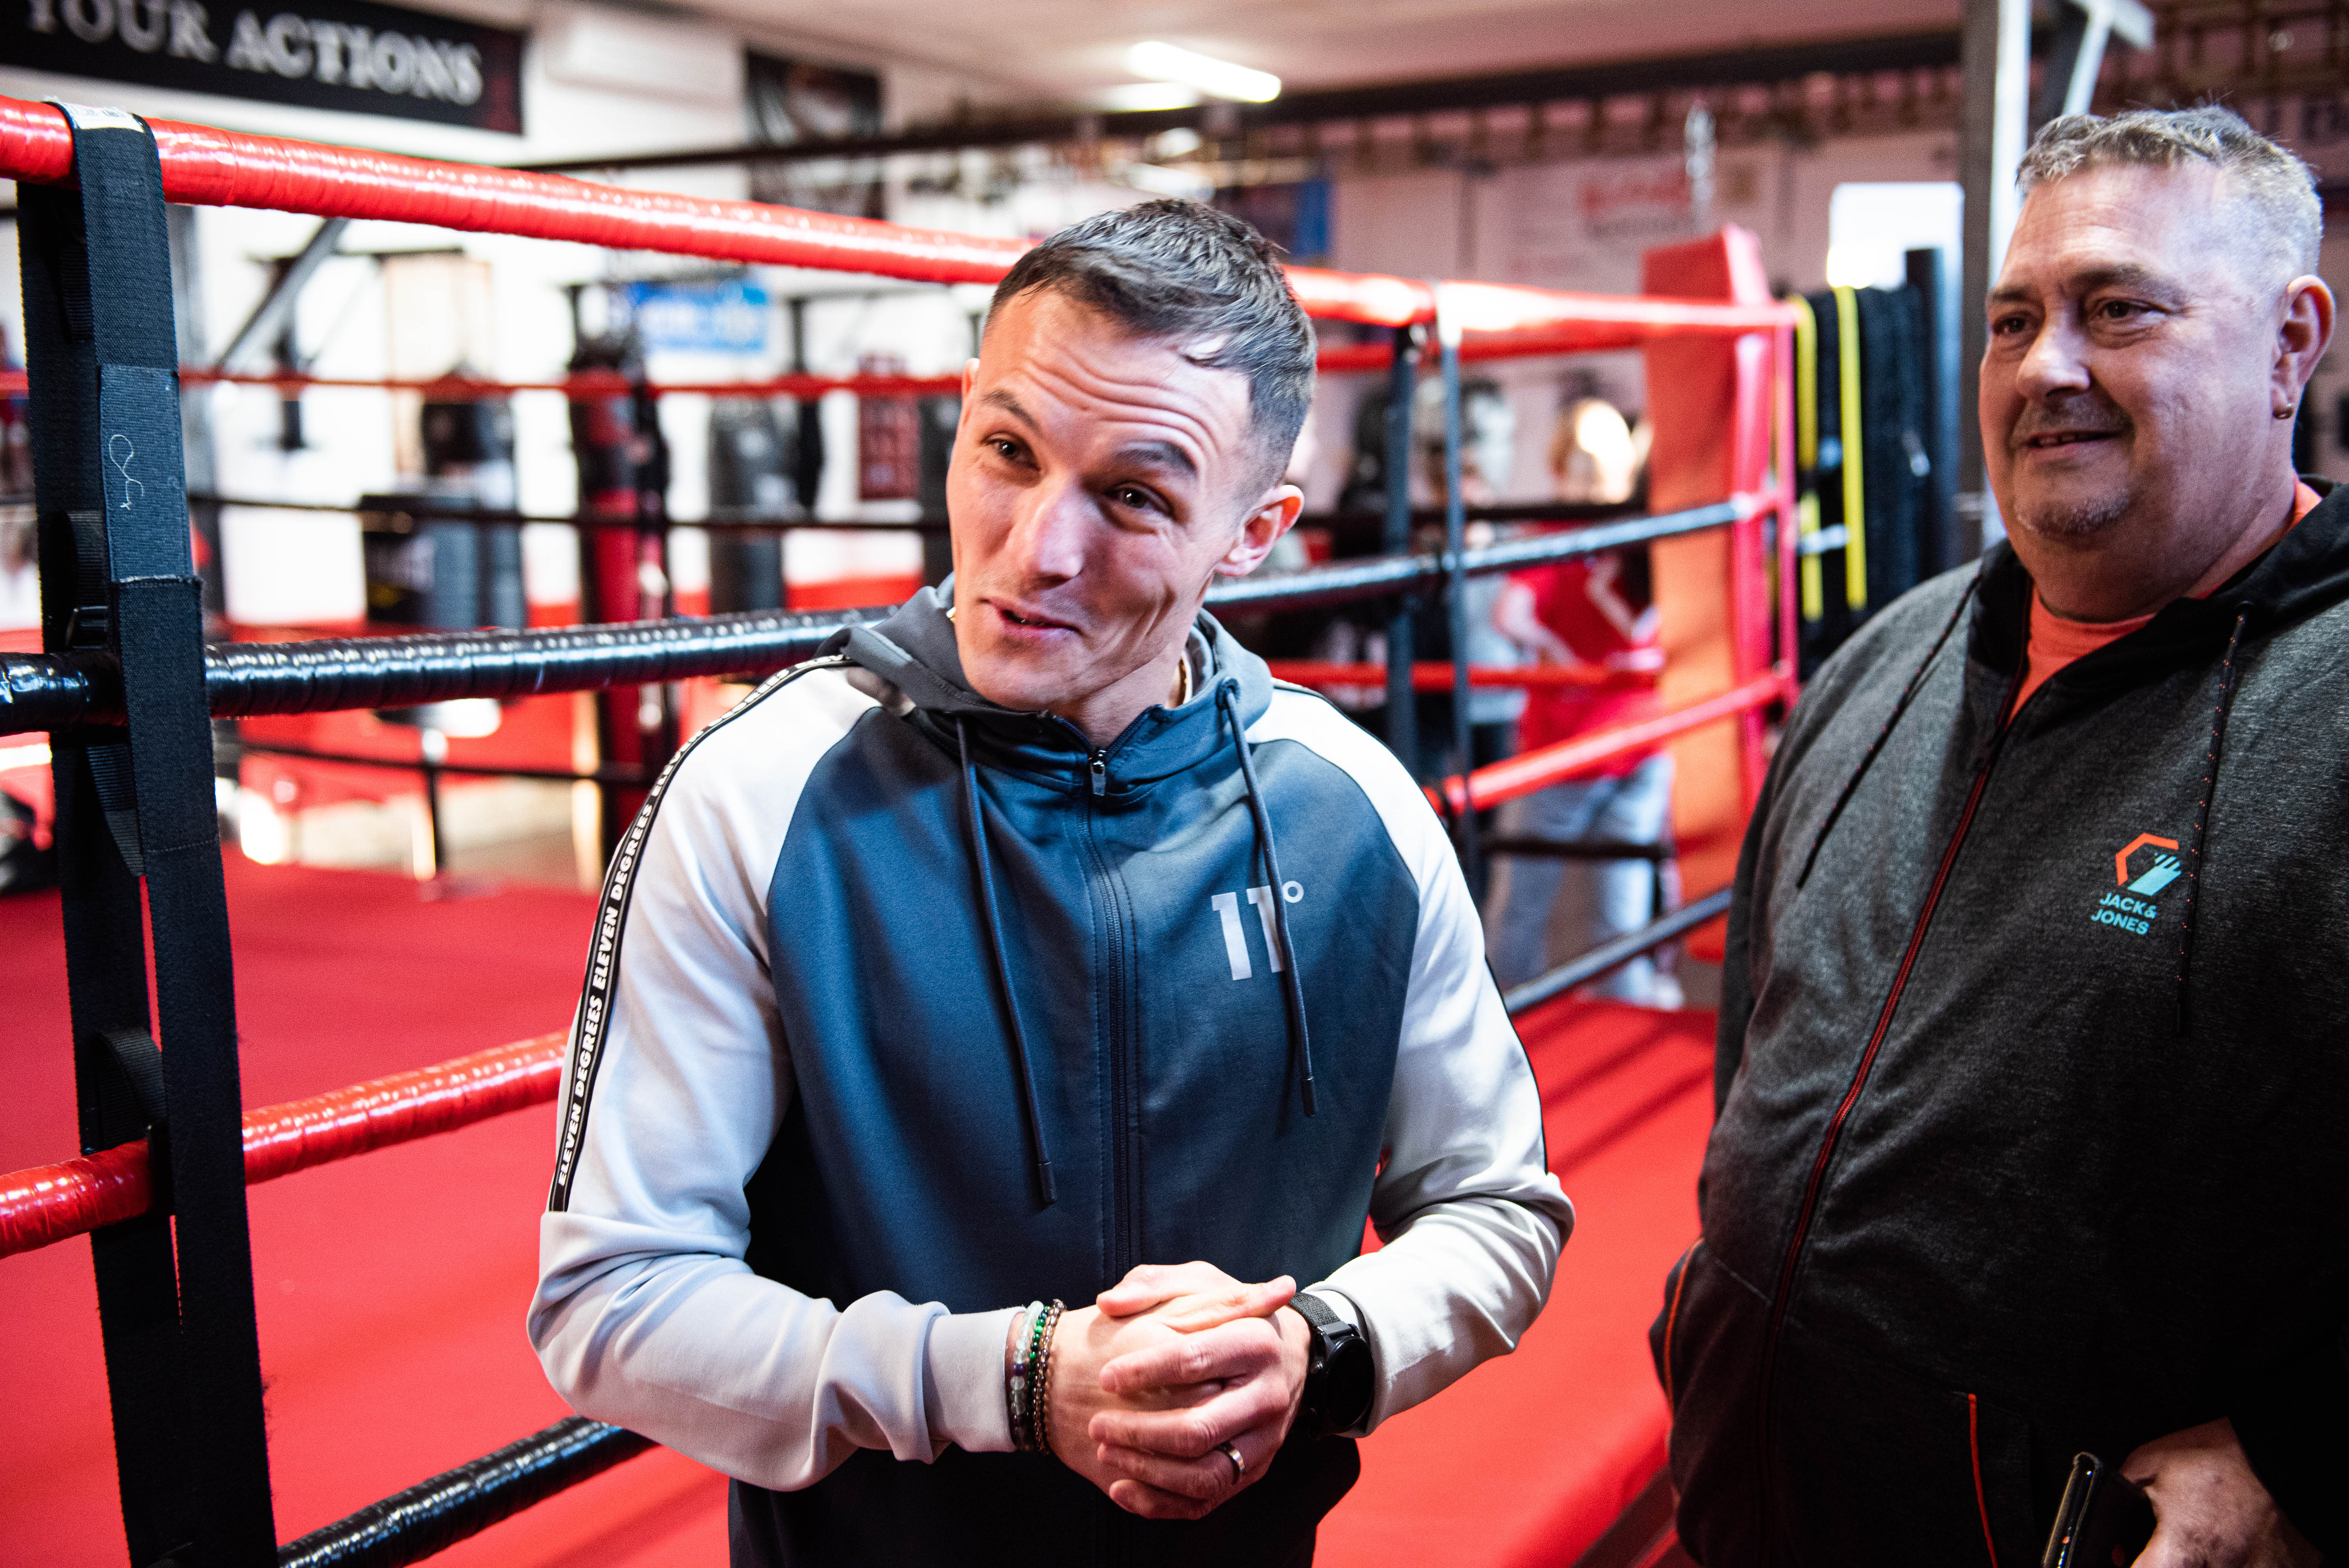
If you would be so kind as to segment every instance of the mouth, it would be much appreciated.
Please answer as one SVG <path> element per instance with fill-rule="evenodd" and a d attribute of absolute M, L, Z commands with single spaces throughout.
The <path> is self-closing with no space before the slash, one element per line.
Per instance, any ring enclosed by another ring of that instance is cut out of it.
<path fill-rule="evenodd" d="M 1045 637 L 1057 634 L 1075 634 L 1076 629 L 1073 625 L 1052 618 L 1039 612 L 1004 601 L 991 598 L 985 601 L 988 609 L 993 613 L 999 632 L 1025 640 Z"/>
<path fill-rule="evenodd" d="M 2021 438 L 2017 442 L 2018 449 L 2026 451 L 2052 451 L 2095 442 L 2106 441 L 2116 438 L 2120 432 L 2108 429 L 2066 430 L 2041 432 Z"/>

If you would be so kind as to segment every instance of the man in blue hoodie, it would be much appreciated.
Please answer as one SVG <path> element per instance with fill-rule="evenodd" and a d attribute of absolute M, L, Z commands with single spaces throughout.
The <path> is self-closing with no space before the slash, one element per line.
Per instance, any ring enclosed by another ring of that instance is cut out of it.
<path fill-rule="evenodd" d="M 1485 966 L 1475 913 L 1435 816 L 1398 762 L 1316 696 L 1279 686 L 1200 608 L 1211 583 L 1254 570 L 1299 509 L 1281 474 L 1312 392 L 1313 335 L 1264 242 L 1240 222 L 1193 203 L 1158 202 L 1083 222 L 1031 251 L 1002 283 L 966 388 L 949 481 L 955 576 L 762 687 L 678 758 L 614 859 L 574 1037 L 530 1333 L 554 1385 L 582 1412 L 627 1426 L 730 1474 L 736 1563 L 1299 1563 L 1358 1469 L 1350 1439 L 1513 1346 L 1541 1307 L 1573 1215 L 1544 1162 L 1538 1092 Z"/>

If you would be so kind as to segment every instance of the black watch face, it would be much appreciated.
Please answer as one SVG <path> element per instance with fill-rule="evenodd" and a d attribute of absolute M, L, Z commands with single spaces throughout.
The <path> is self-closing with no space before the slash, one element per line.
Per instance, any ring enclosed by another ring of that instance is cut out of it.
<path fill-rule="evenodd" d="M 1317 1365 L 1312 1372 L 1319 1386 L 1309 1389 L 1315 1409 L 1334 1431 L 1344 1431 L 1360 1424 L 1368 1415 L 1373 1394 L 1373 1357 L 1367 1340 L 1352 1326 L 1340 1321 L 1326 1334 L 1316 1331 Z"/>

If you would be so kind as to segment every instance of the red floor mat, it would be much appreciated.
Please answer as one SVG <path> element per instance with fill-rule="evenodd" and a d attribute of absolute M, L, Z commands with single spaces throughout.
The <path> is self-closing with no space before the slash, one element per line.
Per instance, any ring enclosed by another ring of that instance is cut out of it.
<path fill-rule="evenodd" d="M 1662 1465 L 1668 1420 L 1645 1343 L 1669 1265 L 1696 1235 L 1695 1172 L 1711 1121 L 1712 1015 L 1656 1013 L 1610 1004 L 1566 1002 L 1541 1008 L 1519 1025 L 1544 1089 L 1548 1156 L 1578 1214 L 1547 1308 L 1513 1355 L 1482 1367 L 1444 1394 L 1391 1421 L 1362 1446 L 1363 1478 L 1324 1524 L 1317 1562 L 1339 1568 L 1395 1568 L 1432 1563 L 1521 1565 L 1572 1563 Z"/>
<path fill-rule="evenodd" d="M 1527 1022 L 1526 1039 L 1546 1088 L 1550 1155 L 1581 1215 L 1549 1308 L 1516 1353 L 1390 1425 L 1364 1448 L 1364 1480 L 1324 1528 L 1324 1563 L 1570 1563 L 1661 1462 L 1664 1419 L 1643 1344 L 1664 1269 L 1694 1233 L 1693 1176 L 1709 1117 L 1709 1018 L 1568 1004 Z M 280 1538 L 293 1537 L 564 1415 L 522 1336 L 554 1132 L 549 1107 L 253 1189 L 255 1268 Z M 398 879 L 253 865 L 229 858 L 246 1104 L 267 1104 L 559 1027 L 574 1000 L 593 906 L 585 896 L 526 889 L 429 903 Z M 0 1563 L 112 1564 L 123 1556 L 87 1244 L 75 1242 L 0 1264 Z M 656 1449 L 438 1558 L 456 1568 L 722 1563 L 724 1482 L 689 1460 Z M 54 894 L 0 899 L 0 994 L 9 1000 L 0 1045 L 11 1091 L 0 1106 L 0 1171 L 62 1158 L 75 1140 L 61 947 Z"/>
<path fill-rule="evenodd" d="M 554 1140 L 551 1106 L 252 1189 L 256 1295 L 268 1395 L 277 1530 L 287 1540 L 563 1417 L 566 1410 L 543 1381 L 522 1332 Z M 585 896 L 530 889 L 425 903 L 416 884 L 395 878 L 257 865 L 228 857 L 246 1104 L 269 1104 L 560 1027 L 575 1000 L 594 906 Z M 0 1564 L 107 1564 L 124 1560 L 88 1249 L 74 1241 L 0 1263 Z M 723 1480 L 690 1461 L 659 1450 L 626 1464 L 437 1560 L 459 1566 L 724 1562 Z M 0 900 L 0 994 L 9 1000 L 0 1049 L 11 1090 L 0 1107 L 0 1171 L 48 1161 L 74 1151 L 74 1118 L 61 944 L 54 893 Z"/>

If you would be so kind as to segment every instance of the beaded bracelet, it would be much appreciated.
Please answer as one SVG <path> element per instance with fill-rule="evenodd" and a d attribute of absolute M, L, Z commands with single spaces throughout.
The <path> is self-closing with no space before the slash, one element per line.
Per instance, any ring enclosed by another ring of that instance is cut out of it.
<path fill-rule="evenodd" d="M 1033 1430 L 1031 1447 L 1041 1451 L 1050 1453 L 1049 1431 L 1049 1387 L 1051 1371 L 1051 1341 L 1065 1309 L 1062 1302 L 1055 1298 L 1040 1315 L 1036 1323 L 1035 1346 L 1031 1357 L 1035 1364 L 1034 1396 L 1030 1402 Z"/>
<path fill-rule="evenodd" d="M 1015 1317 L 1015 1328 L 1011 1337 L 1012 1357 L 1006 1382 L 1007 1410 L 1009 1430 L 1016 1448 L 1024 1449 L 1031 1446 L 1029 1440 L 1031 1404 L 1030 1399 L 1032 1333 L 1034 1326 L 1041 1320 L 1045 1310 L 1041 1301 L 1035 1301 Z"/>

